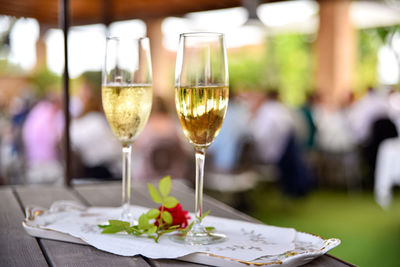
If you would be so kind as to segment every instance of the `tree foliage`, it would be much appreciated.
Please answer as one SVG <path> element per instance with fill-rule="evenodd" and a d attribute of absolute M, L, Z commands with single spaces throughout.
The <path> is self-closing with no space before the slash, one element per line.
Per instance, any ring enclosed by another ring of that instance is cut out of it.
<path fill-rule="evenodd" d="M 313 57 L 311 47 L 310 36 L 295 34 L 288 34 L 284 35 L 269 36 L 261 52 L 255 49 L 243 49 L 242 51 L 230 54 L 229 68 L 231 88 L 242 90 L 252 90 L 265 91 L 271 89 L 277 89 L 280 93 L 283 101 L 291 105 L 298 105 L 303 102 L 308 91 L 312 88 L 313 78 Z"/>
<path fill-rule="evenodd" d="M 375 29 L 367 29 L 365 30 L 360 30 L 357 32 L 358 38 L 358 42 L 354 75 L 353 84 L 354 91 L 356 95 L 360 95 L 364 94 L 369 86 L 376 86 L 378 82 L 377 77 L 378 52 L 381 45 L 379 38 Z"/>

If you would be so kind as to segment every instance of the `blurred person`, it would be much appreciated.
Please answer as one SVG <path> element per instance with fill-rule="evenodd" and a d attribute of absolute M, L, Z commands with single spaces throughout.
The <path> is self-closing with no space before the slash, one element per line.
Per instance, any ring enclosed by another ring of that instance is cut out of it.
<path fill-rule="evenodd" d="M 6 107 L 4 103 L 0 101 L 0 185 L 8 184 L 6 183 L 8 182 L 5 177 L 7 177 L 5 170 L 6 164 L 4 163 L 8 161 L 7 160 L 6 149 L 4 149 L 5 145 L 4 145 L 6 138 L 7 133 L 9 128 L 11 127 L 9 125 L 10 123 L 8 119 L 7 120 L 8 114 Z"/>
<path fill-rule="evenodd" d="M 61 139 L 64 127 L 63 113 L 61 107 L 61 95 L 53 92 L 34 106 L 27 117 L 22 130 L 22 134 L 25 151 L 25 155 L 27 163 L 27 172 L 26 177 L 28 183 L 53 183 L 62 184 L 62 174 L 63 170 L 60 158 L 59 144 Z"/>
<path fill-rule="evenodd" d="M 316 137 L 316 141 L 319 148 L 325 151 L 334 152 L 342 152 L 354 149 L 357 142 L 357 139 L 351 129 L 351 122 L 348 118 L 348 110 L 344 108 L 332 109 L 320 106 L 315 107 L 315 121 L 318 131 Z"/>
<path fill-rule="evenodd" d="M 8 110 L 8 114 L 3 117 L 3 124 L 0 131 L 0 136 L 1 152 L 3 160 L 0 163 L 5 177 L 7 177 L 7 183 L 12 184 L 18 184 L 24 182 L 20 179 L 25 176 L 25 167 L 24 148 L 22 138 L 22 128 L 28 114 L 29 114 L 34 98 L 29 90 L 23 90 L 20 95 L 12 99 Z"/>
<path fill-rule="evenodd" d="M 390 89 L 389 96 L 388 95 L 389 116 L 395 124 L 397 129 L 397 132 L 400 132 L 400 92 L 397 91 L 393 89 Z"/>
<path fill-rule="evenodd" d="M 352 122 L 350 117 L 352 110 L 354 99 L 353 93 L 349 90 L 345 97 L 342 99 L 338 108 L 328 108 L 324 106 L 317 105 L 315 109 L 315 120 L 318 131 L 316 137 L 316 144 L 318 148 L 318 167 L 320 172 L 319 177 L 330 186 L 346 184 L 348 189 L 359 189 L 361 182 L 360 165 L 359 154 L 357 145 L 359 140 L 352 128 Z"/>
<path fill-rule="evenodd" d="M 296 130 L 296 138 L 304 155 L 304 160 L 313 178 L 318 178 L 318 170 L 319 166 L 318 161 L 319 157 L 316 142 L 316 138 L 318 130 L 315 120 L 315 108 L 319 101 L 319 97 L 316 91 L 307 93 L 305 102 L 301 105 L 299 109 L 294 110 L 294 119 Z"/>
<path fill-rule="evenodd" d="M 210 147 L 208 152 L 213 155 L 210 158 L 217 171 L 226 173 L 230 173 L 240 168 L 239 163 L 244 146 L 249 142 L 250 136 L 250 130 L 248 127 L 250 119 L 250 113 L 249 108 L 241 97 L 232 92 L 231 94 L 227 111 L 227 112 L 219 134 L 213 143 Z"/>
<path fill-rule="evenodd" d="M 368 140 L 364 149 L 364 153 L 365 159 L 367 164 L 368 172 L 365 182 L 366 188 L 371 188 L 373 185 L 377 159 L 378 151 L 381 144 L 385 140 L 393 138 L 398 137 L 398 132 L 396 126 L 390 118 L 386 117 L 383 117 L 378 119 L 373 122 L 370 137 Z"/>
<path fill-rule="evenodd" d="M 354 92 L 351 90 L 347 90 L 347 91 L 344 95 L 344 97 L 342 101 L 341 102 L 341 107 L 345 109 L 351 109 L 354 104 L 355 104 L 355 100 L 356 100 Z"/>
<path fill-rule="evenodd" d="M 23 154 L 22 133 L 22 128 L 25 121 L 34 104 L 35 100 L 35 96 L 30 92 L 30 88 L 26 88 L 18 98 L 17 98 L 12 102 L 17 102 L 17 104 L 13 106 L 10 113 L 11 117 L 12 131 L 13 129 L 15 139 L 14 140 L 13 148 L 14 152 L 21 155 Z"/>
<path fill-rule="evenodd" d="M 101 94 L 101 72 L 89 71 L 81 75 L 82 84 L 78 93 L 79 102 L 81 107 L 80 115 L 75 118 L 71 121 L 71 141 L 72 149 L 75 154 L 74 169 L 74 174 L 75 178 L 95 178 L 108 179 L 115 178 L 120 176 L 120 157 L 121 145 L 114 136 L 110 128 L 102 111 Z"/>
<path fill-rule="evenodd" d="M 184 178 L 187 172 L 187 163 L 188 159 L 179 136 L 178 127 L 178 121 L 172 118 L 168 111 L 167 105 L 161 97 L 155 97 L 153 103 L 152 112 L 143 132 L 133 145 L 133 158 L 132 163 L 133 179 L 141 180 L 150 179 L 157 179 L 169 175 L 173 178 Z"/>
<path fill-rule="evenodd" d="M 270 91 L 268 94 L 266 99 L 260 105 L 253 120 L 253 135 L 256 143 L 261 145 L 257 146 L 258 154 L 260 155 L 261 159 L 267 162 L 278 162 L 282 156 L 292 130 L 293 124 L 291 115 L 289 111 L 278 99 L 278 91 Z"/>
<path fill-rule="evenodd" d="M 300 107 L 300 113 L 302 116 L 305 123 L 306 132 L 303 138 L 302 139 L 302 146 L 308 150 L 313 148 L 315 144 L 315 138 L 317 130 L 314 117 L 314 110 L 318 95 L 314 92 L 312 92 L 307 95 L 305 103 Z"/>
<path fill-rule="evenodd" d="M 354 103 L 350 109 L 349 114 L 350 126 L 356 139 L 357 143 L 363 146 L 365 145 L 369 138 L 371 133 L 372 125 L 376 120 L 383 117 L 387 117 L 389 109 L 387 96 L 381 92 L 377 92 L 375 88 L 369 86 L 367 94 L 360 99 Z"/>
<path fill-rule="evenodd" d="M 400 138 L 389 138 L 381 142 L 379 146 L 377 155 L 376 160 L 376 165 L 374 175 L 374 195 L 376 200 L 381 206 L 383 208 L 387 209 L 389 205 L 393 198 L 392 191 L 392 187 L 400 184 Z"/>
<path fill-rule="evenodd" d="M 311 180 L 307 169 L 303 162 L 301 152 L 296 141 L 294 131 L 294 124 L 291 113 L 288 108 L 283 105 L 278 99 L 279 95 L 277 91 L 270 91 L 266 99 L 258 109 L 253 120 L 252 129 L 252 133 L 254 138 L 256 150 L 262 162 L 267 163 L 276 164 L 280 174 L 279 180 L 284 192 L 288 195 L 294 197 L 303 196 L 309 191 L 311 184 Z"/>
<path fill-rule="evenodd" d="M 247 211 L 251 208 L 251 200 L 247 197 L 247 192 L 256 186 L 262 176 L 261 171 L 255 165 L 254 145 L 251 135 L 251 130 L 249 126 L 251 117 L 251 108 L 250 103 L 256 103 L 257 99 L 255 95 L 249 95 L 249 92 L 236 93 L 232 90 L 229 96 L 230 98 L 225 118 L 220 131 L 218 135 L 207 151 L 209 163 L 206 164 L 205 186 L 209 189 L 222 193 L 227 196 L 232 200 L 231 205 L 240 210 Z"/>
<path fill-rule="evenodd" d="M 373 184 L 378 149 L 380 145 L 384 140 L 398 136 L 398 131 L 395 123 L 396 121 L 395 111 L 391 106 L 390 97 L 393 97 L 391 93 L 387 94 L 387 92 L 383 91 L 378 92 L 375 88 L 370 87 L 367 94 L 357 102 L 355 102 L 350 112 L 351 125 L 362 151 L 362 155 L 365 163 L 365 167 L 367 171 L 364 180 L 364 184 L 367 188 L 371 188 Z"/>

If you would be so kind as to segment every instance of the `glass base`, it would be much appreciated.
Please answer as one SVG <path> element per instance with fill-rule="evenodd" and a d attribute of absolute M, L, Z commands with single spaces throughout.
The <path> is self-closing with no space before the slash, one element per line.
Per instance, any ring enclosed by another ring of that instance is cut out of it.
<path fill-rule="evenodd" d="M 183 244 L 196 245 L 206 245 L 219 243 L 224 242 L 227 238 L 225 235 L 216 233 L 190 233 L 190 231 L 187 235 L 179 234 L 170 235 L 169 237 L 172 241 Z"/>
<path fill-rule="evenodd" d="M 130 205 L 125 204 L 123 205 L 122 206 L 122 211 L 120 216 L 120 220 L 128 222 L 130 222 L 131 226 L 133 224 L 137 224 L 137 219 L 136 221 L 133 217 L 133 215 L 130 210 Z"/>

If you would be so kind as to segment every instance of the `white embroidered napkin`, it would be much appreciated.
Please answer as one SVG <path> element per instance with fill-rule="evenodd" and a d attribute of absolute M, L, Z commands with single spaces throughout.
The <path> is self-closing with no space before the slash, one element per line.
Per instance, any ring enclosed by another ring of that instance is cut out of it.
<path fill-rule="evenodd" d="M 54 208 L 41 215 L 36 217 L 35 220 L 30 222 L 31 226 L 35 226 L 44 229 L 49 229 L 74 236 L 99 249 L 122 256 L 132 256 L 140 254 L 146 257 L 155 259 L 160 258 L 176 258 L 198 252 L 204 252 L 245 261 L 250 261 L 263 256 L 282 254 L 295 248 L 294 242 L 296 235 L 296 230 L 289 228 L 284 228 L 252 223 L 241 221 L 207 216 L 202 223 L 207 226 L 214 226 L 218 232 L 225 234 L 228 238 L 225 242 L 211 245 L 199 246 L 192 246 L 176 243 L 172 241 L 166 236 L 161 237 L 158 244 L 151 239 L 124 234 L 101 234 L 101 230 L 97 225 L 106 223 L 108 219 L 119 219 L 121 211 L 120 208 L 95 207 L 87 208 L 79 207 L 81 208 Z M 149 209 L 139 206 L 132 206 L 133 215 L 137 218 Z"/>

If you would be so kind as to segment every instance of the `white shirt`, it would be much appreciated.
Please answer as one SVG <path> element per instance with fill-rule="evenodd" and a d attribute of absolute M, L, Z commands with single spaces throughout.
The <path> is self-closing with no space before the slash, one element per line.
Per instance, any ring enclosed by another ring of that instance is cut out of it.
<path fill-rule="evenodd" d="M 383 208 L 387 208 L 391 202 L 392 198 L 392 187 L 395 185 L 400 185 L 400 138 L 391 138 L 383 141 L 379 147 L 376 164 L 375 175 L 375 182 L 374 191 L 376 200 Z"/>
<path fill-rule="evenodd" d="M 291 115 L 288 109 L 278 101 L 269 100 L 262 104 L 253 120 L 252 129 L 257 151 L 261 159 L 266 162 L 273 163 L 279 161 L 283 154 L 290 134 L 293 128 L 293 123 Z"/>
<path fill-rule="evenodd" d="M 322 108 L 316 108 L 314 115 L 316 125 L 318 130 L 316 136 L 316 140 L 320 148 L 326 151 L 335 152 L 345 152 L 353 149 L 356 142 L 356 139 L 350 128 L 349 123 L 346 112 L 346 110 L 330 110 Z"/>
<path fill-rule="evenodd" d="M 84 116 L 71 122 L 71 141 L 73 149 L 80 154 L 83 163 L 89 166 L 97 166 L 103 164 L 111 163 L 120 161 L 121 146 L 117 139 L 114 136 L 103 114 L 99 112 L 90 112 Z"/>
<path fill-rule="evenodd" d="M 352 129 L 358 142 L 361 143 L 365 142 L 369 137 L 372 125 L 376 120 L 380 118 L 388 115 L 388 101 L 386 96 L 378 93 L 379 92 L 370 92 L 353 105 L 349 114 L 349 117 L 351 124 Z"/>

